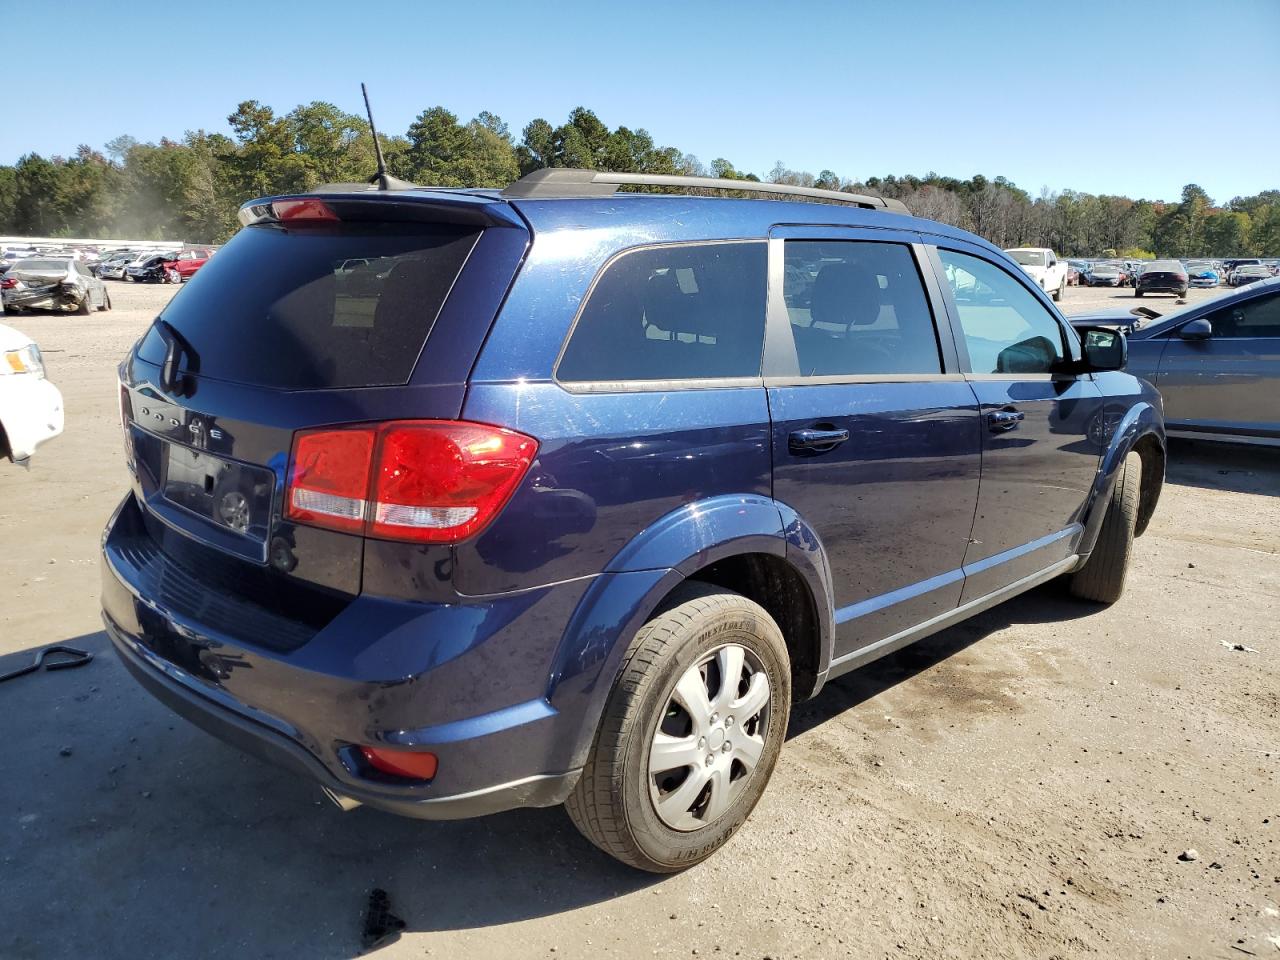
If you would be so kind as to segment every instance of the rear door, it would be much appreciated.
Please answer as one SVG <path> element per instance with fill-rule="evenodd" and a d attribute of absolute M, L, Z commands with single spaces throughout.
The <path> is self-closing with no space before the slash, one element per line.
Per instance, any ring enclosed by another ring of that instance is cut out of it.
<path fill-rule="evenodd" d="M 528 232 L 516 221 L 486 225 L 472 212 L 382 202 L 329 201 L 325 218 L 262 219 L 244 228 L 175 295 L 122 368 L 122 410 L 136 493 L 148 527 L 161 549 L 190 567 L 221 567 L 271 593 L 271 577 L 353 595 L 360 590 L 364 548 L 362 536 L 300 525 L 282 519 L 284 484 L 294 433 L 301 428 L 382 420 L 456 418 L 461 407 L 465 378 L 524 248 Z M 343 264 L 360 259 L 359 270 L 343 271 Z"/>
<path fill-rule="evenodd" d="M 816 530 L 830 562 L 837 622 L 836 660 L 956 607 L 963 584 L 962 564 L 978 493 L 981 442 L 976 397 L 961 374 L 932 273 L 921 269 L 919 235 L 896 231 L 790 227 L 776 232 L 770 243 L 770 322 L 766 382 L 773 425 L 774 494 Z"/>
<path fill-rule="evenodd" d="M 1170 429 L 1217 434 L 1239 434 L 1280 439 L 1280 290 L 1202 314 L 1212 324 L 1213 336 L 1206 340 L 1183 340 L 1177 329 L 1171 332 L 1162 356 L 1156 384 L 1164 400 L 1166 421 Z"/>
<path fill-rule="evenodd" d="M 962 602 L 967 602 L 1043 570 L 1073 555 L 1081 529 L 1082 512 L 1098 469 L 1106 437 L 1102 395 L 1091 376 L 1059 372 L 1063 361 L 1078 351 L 1078 342 L 1044 297 L 982 249 L 956 242 L 954 248 L 938 246 L 934 265 L 947 296 L 957 348 L 981 407 L 982 480 L 971 540 L 964 561 L 966 580 Z"/>

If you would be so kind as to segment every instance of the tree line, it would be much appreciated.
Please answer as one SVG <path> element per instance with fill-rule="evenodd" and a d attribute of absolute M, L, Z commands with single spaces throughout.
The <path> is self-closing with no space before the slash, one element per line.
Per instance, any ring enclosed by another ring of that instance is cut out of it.
<path fill-rule="evenodd" d="M 207 243 L 224 242 L 237 228 L 236 212 L 242 201 L 263 195 L 304 192 L 323 183 L 365 181 L 375 168 L 373 141 L 363 118 L 324 102 L 311 102 L 282 115 L 256 101 L 245 101 L 228 118 L 231 136 L 199 130 L 154 144 L 121 135 L 98 150 L 83 144 L 72 157 L 25 155 L 14 165 L 0 165 L 0 234 L 175 239 Z M 825 169 L 817 174 L 792 170 L 780 162 L 762 178 L 774 182 L 901 198 L 915 214 L 971 230 L 999 246 L 1048 246 L 1066 256 L 1215 257 L 1280 255 L 1280 189 L 1217 204 L 1196 184 L 1187 185 L 1176 203 L 1045 189 L 1035 197 L 1003 177 L 959 179 L 940 175 L 868 177 L 860 182 Z M 518 142 L 502 119 L 485 111 L 467 123 L 438 105 L 420 113 L 403 135 L 379 136 L 390 173 L 403 179 L 427 185 L 500 187 L 533 170 L 546 167 L 575 167 L 623 172 L 711 176 L 748 181 L 762 179 L 719 157 L 708 165 L 674 147 L 658 145 L 644 128 L 608 127 L 592 111 L 578 106 L 559 127 L 539 117 L 523 127 Z"/>

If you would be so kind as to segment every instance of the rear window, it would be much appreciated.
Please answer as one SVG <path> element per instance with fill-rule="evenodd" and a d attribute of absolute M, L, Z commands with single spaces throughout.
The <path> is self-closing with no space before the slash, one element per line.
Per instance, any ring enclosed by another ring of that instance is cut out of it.
<path fill-rule="evenodd" d="M 272 224 L 253 225 L 242 230 L 183 287 L 160 316 L 187 341 L 196 360 L 192 371 L 203 377 L 283 389 L 313 389 L 402 384 L 407 382 L 436 317 L 478 236 L 478 231 L 443 225 L 345 223 L 340 226 L 284 227 Z M 153 327 L 138 348 L 141 359 L 162 363 L 166 347 Z"/>
<path fill-rule="evenodd" d="M 606 267 L 583 307 L 557 369 L 557 379 L 567 383 L 709 379 L 755 377 L 760 375 L 766 307 L 766 244 L 761 241 L 658 246 L 624 253 Z"/>
<path fill-rule="evenodd" d="M 49 272 L 64 271 L 69 268 L 70 260 L 52 260 L 30 259 L 18 261 L 15 265 L 15 269 L 22 271 L 40 271 Z"/>

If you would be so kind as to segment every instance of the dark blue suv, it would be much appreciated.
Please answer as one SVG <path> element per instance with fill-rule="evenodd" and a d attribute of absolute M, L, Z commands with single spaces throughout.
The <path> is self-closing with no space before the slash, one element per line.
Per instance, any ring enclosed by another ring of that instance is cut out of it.
<path fill-rule="evenodd" d="M 104 622 L 123 663 L 152 694 L 218 737 L 316 780 L 335 801 L 433 819 L 563 803 L 585 836 L 618 859 L 650 871 L 674 871 L 708 857 L 745 821 L 768 782 L 794 701 L 814 696 L 831 679 L 1059 575 L 1077 595 L 1102 603 L 1119 597 L 1133 540 L 1147 526 L 1164 480 L 1165 442 L 1159 398 L 1150 385 L 1123 372 L 1125 339 L 1110 328 L 1075 330 L 1007 255 L 974 235 L 910 216 L 895 201 L 779 186 L 547 170 L 500 191 L 340 187 L 246 204 L 240 233 L 175 296 L 121 366 L 121 413 L 133 485 L 104 532 Z M 615 192 L 619 183 L 798 194 L 783 200 Z"/>

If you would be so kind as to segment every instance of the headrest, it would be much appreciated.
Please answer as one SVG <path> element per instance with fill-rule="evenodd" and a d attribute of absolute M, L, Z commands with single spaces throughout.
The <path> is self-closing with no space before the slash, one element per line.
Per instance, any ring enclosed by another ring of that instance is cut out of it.
<path fill-rule="evenodd" d="M 810 304 L 811 319 L 815 323 L 838 325 L 843 327 L 869 325 L 876 322 L 880 314 L 881 292 L 876 275 L 870 270 L 853 263 L 831 263 L 821 269 L 815 281 Z"/>
<path fill-rule="evenodd" d="M 724 328 L 725 324 L 737 318 L 724 316 L 721 311 L 708 311 L 705 307 L 706 302 L 716 302 L 717 298 L 703 297 L 701 292 L 685 292 L 681 287 L 677 269 L 673 267 L 662 273 L 652 275 L 647 280 L 644 293 L 644 311 L 646 320 L 664 331 L 714 337 Z"/>

